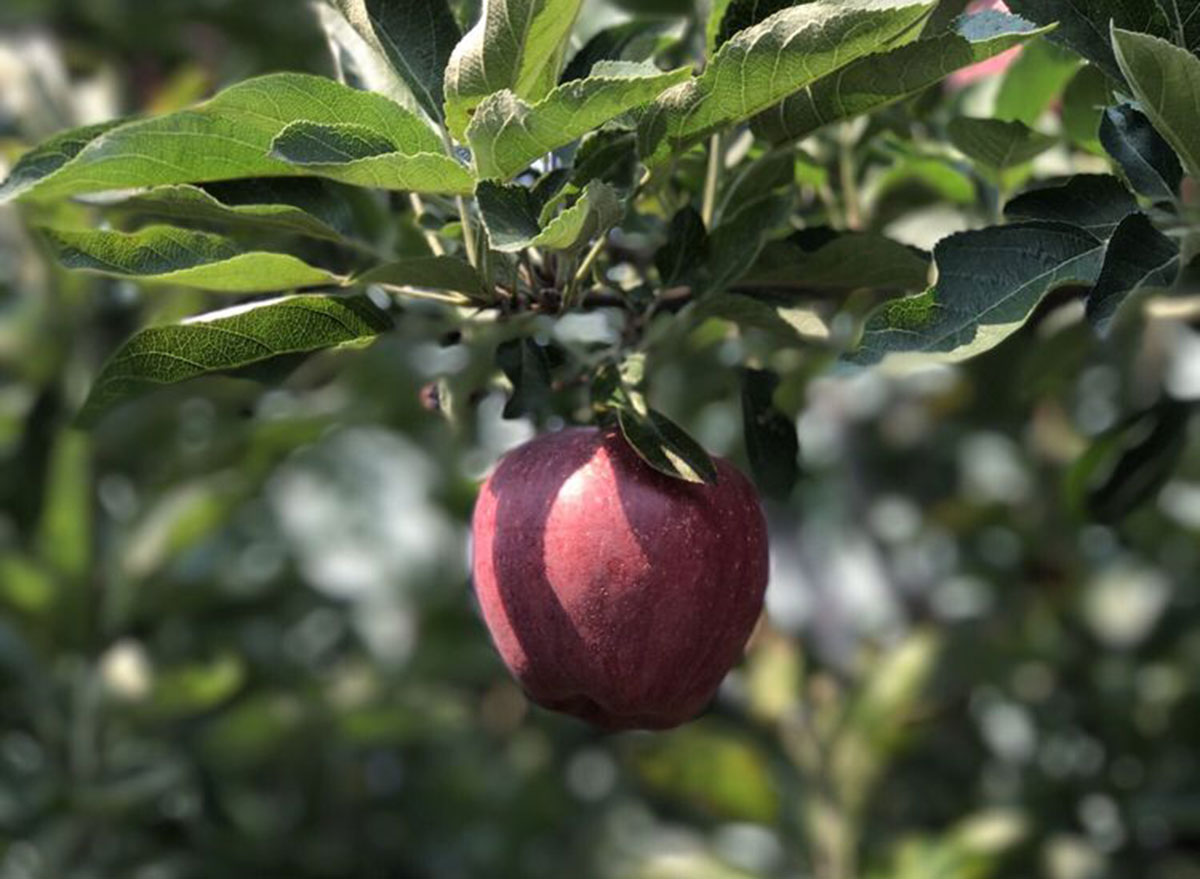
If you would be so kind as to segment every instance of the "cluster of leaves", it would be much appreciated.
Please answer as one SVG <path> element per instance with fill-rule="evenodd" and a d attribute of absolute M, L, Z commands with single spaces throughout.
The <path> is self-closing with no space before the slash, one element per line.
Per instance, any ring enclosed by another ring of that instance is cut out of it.
<path fill-rule="evenodd" d="M 801 138 L 919 96 L 950 73 L 1048 33 L 1075 46 L 1083 29 L 1074 18 L 1058 32 L 1044 9 L 1023 18 L 992 11 L 955 18 L 956 5 L 923 0 L 779 3 L 716 2 L 706 21 L 637 20 L 600 31 L 573 53 L 568 48 L 581 0 L 489 0 L 465 35 L 450 3 L 338 0 L 322 11 L 342 82 L 301 74 L 272 74 L 233 86 L 194 108 L 155 118 L 118 120 L 62 133 L 27 153 L 0 187 L 0 200 L 28 203 L 32 217 L 64 197 L 84 201 L 104 216 L 102 228 L 49 222 L 44 237 L 63 266 L 139 282 L 269 298 L 143 330 L 123 344 L 97 379 L 80 419 L 89 424 L 126 399 L 157 386 L 338 346 L 361 345 L 388 331 L 399 300 L 433 300 L 457 311 L 465 334 L 498 320 L 514 328 L 498 361 L 524 401 L 546 388 L 592 385 L 593 411 L 614 421 L 649 463 L 680 478 L 703 481 L 712 471 L 703 451 L 624 380 L 626 358 L 651 352 L 657 337 L 717 320 L 828 360 L 867 364 L 906 358 L 961 360 L 989 349 L 1017 330 L 1051 289 L 1087 284 L 1089 315 L 1104 328 L 1131 290 L 1172 283 L 1180 264 L 1178 246 L 1154 226 L 1180 198 L 1177 153 L 1196 171 L 1188 98 L 1200 61 L 1157 37 L 1116 28 L 1112 46 L 1079 45 L 1109 75 L 1100 90 L 1129 87 L 1137 101 L 1108 109 L 1100 137 L 1157 213 L 1146 213 L 1115 177 L 1083 177 L 1011 200 L 1004 211 L 1017 222 L 945 238 L 932 253 L 938 282 L 927 290 L 931 257 L 859 227 L 853 198 L 840 218 L 831 206 L 805 211 L 801 199 L 829 188 L 821 164 L 795 145 Z M 786 496 L 795 480 L 795 436 L 776 398 L 770 351 L 748 345 L 743 359 L 747 443 L 760 484 Z M 1055 142 L 1019 121 L 952 119 L 947 136 L 1002 199 L 1032 159 Z M 625 327 L 617 344 L 548 355 L 537 338 L 538 317 L 582 310 L 618 311 Z M 853 291 L 877 298 L 921 290 L 873 311 L 857 335 L 829 328 Z"/>

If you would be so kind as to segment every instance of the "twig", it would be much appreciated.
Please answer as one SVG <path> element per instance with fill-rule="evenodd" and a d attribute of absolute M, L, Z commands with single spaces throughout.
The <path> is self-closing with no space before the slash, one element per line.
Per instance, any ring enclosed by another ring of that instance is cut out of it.
<path fill-rule="evenodd" d="M 421 227 L 425 238 L 435 256 L 445 256 L 445 249 L 437 235 L 431 230 Z M 418 193 L 410 191 L 409 196 L 410 203 L 418 222 L 418 226 L 420 226 L 420 218 L 425 209 L 423 201 Z"/>
<path fill-rule="evenodd" d="M 721 162 L 721 138 L 719 133 L 710 137 L 708 163 L 705 182 L 701 215 L 706 227 L 711 230 L 714 217 Z"/>

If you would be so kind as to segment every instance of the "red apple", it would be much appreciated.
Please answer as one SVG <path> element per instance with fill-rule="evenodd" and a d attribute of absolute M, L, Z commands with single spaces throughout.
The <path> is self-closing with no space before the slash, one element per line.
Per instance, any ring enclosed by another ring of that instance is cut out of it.
<path fill-rule="evenodd" d="M 704 708 L 742 651 L 761 611 L 768 574 L 768 540 L 763 513 L 751 483 L 725 459 L 715 459 L 719 480 L 713 485 L 689 484 L 654 471 L 612 430 L 577 428 L 541 436 L 506 455 L 483 487 L 474 513 L 474 585 L 488 627 L 501 657 L 533 701 L 608 729 L 667 729 L 691 719 Z"/>

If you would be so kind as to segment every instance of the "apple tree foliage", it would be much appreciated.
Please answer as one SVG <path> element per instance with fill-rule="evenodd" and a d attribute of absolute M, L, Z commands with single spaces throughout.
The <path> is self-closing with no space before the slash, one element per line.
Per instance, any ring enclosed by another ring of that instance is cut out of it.
<path fill-rule="evenodd" d="M 570 38 L 581 0 L 489 0 L 467 29 L 444 0 L 333 0 L 325 11 L 341 81 L 307 74 L 272 73 L 232 85 L 203 103 L 165 115 L 120 119 L 59 133 L 25 153 L 0 187 L 0 200 L 39 207 L 66 199 L 90 205 L 92 222 L 39 222 L 48 248 L 65 267 L 169 289 L 189 288 L 235 299 L 235 305 L 140 329 L 120 345 L 95 380 L 78 420 L 91 425 L 135 396 L 206 374 L 236 374 L 326 348 L 369 345 L 417 307 L 442 307 L 472 347 L 489 347 L 514 390 L 510 414 L 579 414 L 588 402 L 555 389 L 589 390 L 595 416 L 613 420 L 651 464 L 682 479 L 703 480 L 713 471 L 701 447 L 648 403 L 645 368 L 670 337 L 718 323 L 738 333 L 747 447 L 762 488 L 786 496 L 797 478 L 787 390 L 797 358 L 837 370 L 962 361 L 1007 342 L 1059 291 L 1082 302 L 1096 333 L 1107 334 L 1135 304 L 1180 288 L 1195 244 L 1194 209 L 1182 185 L 1200 173 L 1196 104 L 1200 82 L 1193 21 L 1146 3 L 1124 17 L 1035 3 L 958 16 L 932 0 L 829 0 L 795 3 L 716 2 L 702 31 L 682 31 L 651 19 L 612 26 L 575 47 Z M 851 124 L 903 108 L 918 121 L 924 94 L 953 72 L 1025 44 L 1056 55 L 1001 94 L 997 119 L 956 115 L 906 143 L 879 132 L 901 174 L 926 175 L 938 186 L 975 188 L 993 205 L 993 223 L 944 237 L 927 253 L 882 236 L 862 214 Z M 1030 163 L 1066 138 L 1107 154 L 1109 168 L 1021 191 Z M 624 328 L 620 345 L 548 347 L 547 328 L 576 312 L 613 312 Z M 1090 89 L 1067 108 L 1078 122 L 1056 135 L 1031 127 L 1061 84 L 1086 76 Z M 843 206 L 830 202 L 826 161 L 808 150 L 835 131 Z M 387 210 L 371 228 L 361 222 L 363 199 Z"/>

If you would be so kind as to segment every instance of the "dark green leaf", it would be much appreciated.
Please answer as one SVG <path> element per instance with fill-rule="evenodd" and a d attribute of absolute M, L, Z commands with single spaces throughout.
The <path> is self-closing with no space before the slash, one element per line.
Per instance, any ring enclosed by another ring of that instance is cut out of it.
<path fill-rule="evenodd" d="M 796 178 L 796 164 L 794 150 L 786 148 L 767 153 L 756 160 L 743 165 L 725 188 L 717 208 L 716 215 L 718 224 L 726 218 L 733 218 L 740 212 L 776 190 L 794 187 Z"/>
<path fill-rule="evenodd" d="M 618 424 L 625 439 L 640 457 L 654 469 L 671 477 L 694 483 L 715 483 L 718 475 L 712 460 L 700 445 L 678 426 L 661 414 L 651 409 L 642 409 L 626 406 L 617 409 Z"/>
<path fill-rule="evenodd" d="M 1156 201 L 1170 201 L 1178 195 L 1183 173 L 1182 168 L 1176 155 L 1143 114 L 1130 104 L 1122 104 L 1105 110 L 1098 134 L 1105 149 L 1119 165 L 1136 191 Z"/>
<path fill-rule="evenodd" d="M 951 121 L 948 127 L 948 133 L 953 144 L 968 157 L 994 171 L 1001 172 L 1013 167 L 1027 163 L 1054 145 L 1056 139 L 1031 129 L 1021 122 L 980 118 L 960 117 Z"/>
<path fill-rule="evenodd" d="M 636 136 L 633 132 L 616 130 L 602 130 L 585 138 L 576 153 L 573 167 L 570 172 L 570 182 L 577 189 L 583 189 L 592 179 L 606 183 L 621 193 L 630 193 L 636 184 L 639 165 Z"/>
<path fill-rule="evenodd" d="M 925 293 L 885 303 L 867 319 L 861 346 L 849 359 L 865 366 L 887 360 L 905 360 L 909 354 L 919 360 L 961 361 L 990 349 L 1017 331 L 1048 292 L 1067 283 L 1093 284 L 1100 272 L 1105 243 L 1079 227 L 1047 222 L 1028 222 L 955 234 L 939 242 L 933 251 L 939 282 Z"/>
<path fill-rule="evenodd" d="M 833 233 L 829 230 L 809 229 L 795 233 L 786 240 L 768 244 L 753 267 L 737 284 L 742 288 L 761 288 L 815 292 L 864 288 L 907 291 L 921 290 L 927 287 L 930 263 L 928 255 L 874 233 Z"/>
<path fill-rule="evenodd" d="M 788 228 L 787 224 L 793 203 L 793 193 L 774 195 L 748 205 L 734 217 L 724 219 L 709 237 L 708 258 L 705 264 L 705 294 L 717 292 L 740 280 L 753 265 L 769 240 Z"/>
<path fill-rule="evenodd" d="M 391 327 L 390 319 L 362 296 L 342 297 L 323 295 L 303 295 L 241 305 L 193 318 L 179 324 L 143 329 L 128 340 L 110 359 L 95 382 L 78 420 L 90 425 L 115 406 L 154 389 L 209 374 L 227 373 L 283 356 L 367 341 Z"/>
<path fill-rule="evenodd" d="M 590 184 L 574 204 L 543 224 L 542 206 L 535 195 L 526 187 L 483 181 L 477 187 L 476 196 L 492 248 L 502 252 L 515 252 L 528 247 L 541 247 L 558 250 L 568 250 L 582 245 L 606 231 L 622 217 L 622 205 L 615 191 L 604 183 L 594 182 Z"/>
<path fill-rule="evenodd" d="M 798 459 L 799 443 L 795 422 L 775 406 L 773 396 L 780 379 L 774 372 L 746 368 L 742 373 L 742 405 L 745 445 L 755 481 L 762 493 L 778 500 L 787 500 L 800 476 Z"/>
<path fill-rule="evenodd" d="M 1059 24 L 1051 39 L 1072 49 L 1101 68 L 1111 77 L 1120 82 L 1121 75 L 1109 38 L 1110 26 L 1165 35 L 1168 27 L 1167 19 L 1155 0 L 1056 0 L 1010 0 L 1009 7 L 1018 14 L 1041 25 Z"/>
<path fill-rule="evenodd" d="M 59 261 L 66 268 L 138 280 L 144 283 L 168 284 L 222 292 L 245 293 L 267 292 L 329 284 L 340 284 L 343 279 L 323 269 L 314 267 L 291 255 L 259 251 L 243 251 L 231 240 L 218 235 L 168 226 L 151 226 L 132 233 L 101 230 L 43 229 Z"/>
<path fill-rule="evenodd" d="M 602 30 L 594 36 L 571 58 L 561 77 L 563 83 L 588 77 L 597 62 L 611 60 L 639 62 L 652 60 L 659 52 L 677 39 L 678 26 L 670 22 L 637 19 Z"/>
<path fill-rule="evenodd" d="M 1118 179 L 1110 175 L 1081 174 L 1073 177 L 1063 184 L 1031 190 L 1009 201 L 1005 208 L 1006 216 L 1017 219 L 1053 221 L 1077 225 L 1102 238 L 1107 238 L 1122 220 L 1139 209 L 1136 200 Z"/>
<path fill-rule="evenodd" d="M 441 120 L 443 116 L 443 76 L 451 54 L 462 35 L 445 0 L 333 0 L 334 4 L 359 35 L 374 49 L 386 57 L 395 71 L 411 90 L 419 106 L 433 119 Z"/>
<path fill-rule="evenodd" d="M 552 376 L 552 363 L 546 349 L 529 337 L 505 342 L 498 347 L 496 354 L 497 363 L 512 385 L 512 392 L 503 412 L 503 418 L 512 419 L 528 416 L 539 416 L 545 412 L 551 390 Z"/>
<path fill-rule="evenodd" d="M 1100 331 L 1105 331 L 1127 296 L 1145 286 L 1163 287 L 1173 283 L 1178 272 L 1180 261 L 1180 250 L 1178 245 L 1156 229 L 1145 215 L 1139 212 L 1126 217 L 1116 229 L 1109 242 L 1102 271 L 1087 301 L 1087 317 Z"/>
<path fill-rule="evenodd" d="M 676 213 L 668 229 L 668 240 L 655 254 L 655 263 L 663 287 L 689 286 L 695 283 L 696 274 L 706 261 L 708 249 L 708 236 L 703 220 L 698 212 L 689 206 Z"/>
<path fill-rule="evenodd" d="M 1186 447 L 1188 424 L 1194 404 L 1165 399 L 1152 408 L 1132 416 L 1097 439 L 1072 468 L 1067 477 L 1067 496 L 1079 508 L 1101 522 L 1117 522 L 1155 495 L 1175 470 Z"/>

